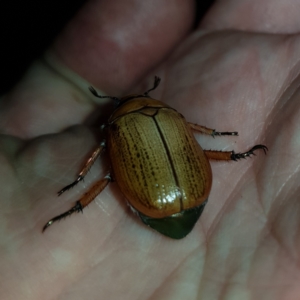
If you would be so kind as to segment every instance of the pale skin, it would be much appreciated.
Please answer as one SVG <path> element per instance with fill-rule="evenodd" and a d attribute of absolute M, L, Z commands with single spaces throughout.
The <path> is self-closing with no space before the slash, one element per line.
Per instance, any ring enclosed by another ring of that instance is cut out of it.
<path fill-rule="evenodd" d="M 299 83 L 300 23 L 298 15 L 300 4 L 296 1 L 271 1 L 245 0 L 217 1 L 195 31 L 191 30 L 193 18 L 193 1 L 159 1 L 137 5 L 129 1 L 97 1 L 88 4 L 68 26 L 49 51 L 61 67 L 52 66 L 55 61 L 48 59 L 48 63 L 39 61 L 10 93 L 4 96 L 0 111 L 0 159 L 1 213 L 0 224 L 0 293 L 1 299 L 242 299 L 297 299 L 300 292 L 299 250 L 299 147 L 298 138 L 300 115 L 298 89 Z M 129 93 L 143 92 L 152 85 L 154 74 L 162 77 L 161 86 L 150 95 L 174 107 L 190 121 L 221 131 L 238 131 L 240 136 L 211 138 L 195 135 L 204 149 L 246 151 L 256 144 L 266 144 L 269 149 L 267 155 L 258 150 L 257 156 L 237 162 L 212 162 L 213 185 L 207 206 L 191 234 L 181 240 L 172 240 L 147 228 L 133 215 L 119 191 L 116 183 L 111 183 L 84 211 L 52 225 L 42 235 L 42 228 L 49 219 L 71 207 L 89 187 L 109 170 L 109 159 L 104 155 L 95 164 L 84 181 L 58 198 L 56 192 L 74 180 L 85 160 L 102 140 L 102 135 L 86 124 L 95 124 L 94 119 L 104 120 L 111 111 L 106 103 L 101 103 L 87 91 L 90 83 L 104 94 L 120 97 Z M 62 67 L 69 69 L 74 73 L 66 73 Z"/>

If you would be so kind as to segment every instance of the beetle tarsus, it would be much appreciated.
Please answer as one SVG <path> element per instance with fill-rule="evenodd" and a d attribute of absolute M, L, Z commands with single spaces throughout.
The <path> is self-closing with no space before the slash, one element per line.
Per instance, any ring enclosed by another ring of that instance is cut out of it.
<path fill-rule="evenodd" d="M 267 153 L 268 149 L 265 145 L 259 145 L 261 144 L 257 145 L 256 145 L 253 147 L 248 151 L 244 153 L 235 153 L 233 150 L 231 156 L 231 160 L 237 161 L 239 159 L 245 159 L 246 157 L 250 157 L 252 155 L 257 155 L 253 152 L 256 150 L 261 149 L 263 150 L 265 154 Z"/>
<path fill-rule="evenodd" d="M 213 130 L 212 134 L 213 138 L 215 136 L 222 136 L 226 135 L 233 136 L 238 136 L 238 132 L 218 132 L 214 130 Z"/>
<path fill-rule="evenodd" d="M 85 178 L 84 177 L 80 175 L 74 182 L 68 185 L 62 189 L 57 193 L 59 197 L 62 194 L 66 191 L 72 188 L 76 185 L 81 181 Z"/>
<path fill-rule="evenodd" d="M 57 216 L 48 221 L 43 228 L 42 232 L 43 232 L 50 226 L 55 222 L 60 220 L 68 216 L 69 216 L 75 212 L 82 212 L 83 210 L 81 203 L 78 201 L 77 201 L 74 207 L 73 207 L 69 210 L 64 213 Z"/>
<path fill-rule="evenodd" d="M 144 93 L 144 96 L 148 96 L 149 92 L 155 90 L 158 86 L 160 84 L 161 78 L 157 76 L 156 75 L 154 79 L 154 83 L 153 87 Z"/>

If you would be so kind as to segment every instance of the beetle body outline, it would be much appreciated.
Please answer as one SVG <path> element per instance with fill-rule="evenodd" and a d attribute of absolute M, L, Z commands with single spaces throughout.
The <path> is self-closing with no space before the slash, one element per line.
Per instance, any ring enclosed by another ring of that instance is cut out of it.
<path fill-rule="evenodd" d="M 180 239 L 189 234 L 200 217 L 205 206 L 211 189 L 212 181 L 212 174 L 209 159 L 224 160 L 236 160 L 253 155 L 255 150 L 261 149 L 266 153 L 267 147 L 263 145 L 256 145 L 246 152 L 242 153 L 203 150 L 194 137 L 192 130 L 211 135 L 237 135 L 237 132 L 218 132 L 200 125 L 188 123 L 183 116 L 174 109 L 163 102 L 151 98 L 148 94 L 159 85 L 160 78 L 155 77 L 154 86 L 142 95 L 131 95 L 121 98 L 115 110 L 110 117 L 104 128 L 106 132 L 106 142 L 102 142 L 93 153 L 74 182 L 62 189 L 58 194 L 60 195 L 81 181 L 95 161 L 101 154 L 106 147 L 108 150 L 112 171 L 102 179 L 97 182 L 70 210 L 48 221 L 44 227 L 43 231 L 55 222 L 75 212 L 79 212 L 92 201 L 112 181 L 116 181 L 121 191 L 130 205 L 144 223 L 162 234 L 175 239 Z M 90 87 L 91 93 L 100 98 L 110 98 L 116 101 L 117 97 L 99 96 L 94 89 Z"/>

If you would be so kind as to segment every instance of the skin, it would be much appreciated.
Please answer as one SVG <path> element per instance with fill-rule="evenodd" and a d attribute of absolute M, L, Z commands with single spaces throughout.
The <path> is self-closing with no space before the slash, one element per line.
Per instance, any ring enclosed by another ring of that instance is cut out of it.
<path fill-rule="evenodd" d="M 1 213 L 0 222 L 0 299 L 262 299 L 297 299 L 300 292 L 299 250 L 299 160 L 299 83 L 300 23 L 298 15 L 300 5 L 298 1 L 225 0 L 216 2 L 196 29 L 192 31 L 194 1 L 143 1 L 118 1 L 96 1 L 88 3 L 56 40 L 46 57 L 37 61 L 17 86 L 2 98 L 0 105 L 0 159 Z M 212 162 L 214 180 L 208 204 L 191 234 L 182 240 L 172 240 L 146 228 L 129 210 L 115 183 L 111 184 L 83 212 L 53 225 L 42 234 L 41 229 L 50 218 L 70 208 L 89 187 L 108 172 L 109 161 L 105 155 L 94 166 L 84 182 L 58 198 L 55 193 L 75 179 L 86 158 L 103 137 L 87 125 L 105 120 L 112 110 L 107 101 L 102 102 L 90 95 L 87 88 L 90 84 L 108 94 L 118 96 L 145 91 L 152 85 L 154 74 L 162 77 L 161 86 L 151 95 L 174 107 L 190 121 L 223 131 L 239 131 L 239 137 L 210 138 L 196 135 L 204 149 L 211 149 L 246 151 L 255 144 L 265 144 L 270 149 L 266 157 L 261 151 L 254 157 L 238 162 Z"/>

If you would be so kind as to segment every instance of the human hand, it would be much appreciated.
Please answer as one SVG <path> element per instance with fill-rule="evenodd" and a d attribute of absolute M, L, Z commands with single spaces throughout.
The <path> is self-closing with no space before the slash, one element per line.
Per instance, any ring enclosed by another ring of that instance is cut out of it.
<path fill-rule="evenodd" d="M 298 109 L 297 94 L 299 68 L 298 63 L 298 35 L 286 35 L 298 32 L 298 18 L 293 16 L 294 6 L 285 4 L 289 22 L 280 19 L 281 8 L 268 1 L 264 1 L 265 6 L 273 11 L 264 23 L 261 3 L 256 1 L 216 3 L 196 31 L 190 32 L 193 21 L 193 1 L 153 2 L 89 2 L 57 40 L 45 58 L 34 65 L 20 84 L 6 96 L 6 100 L 0 109 L 0 126 L 3 134 L 0 139 L 1 159 L 1 270 L 0 296 L 4 299 L 152 299 L 217 299 L 225 297 L 243 299 L 296 299 L 298 283 L 297 257 L 298 239 L 297 189 L 298 185 L 297 146 Z M 129 210 L 115 182 L 111 184 L 83 212 L 53 225 L 42 235 L 42 227 L 49 219 L 71 207 L 91 184 L 106 173 L 109 163 L 105 155 L 93 167 L 84 181 L 57 199 L 55 193 L 74 179 L 85 159 L 102 138 L 85 124 L 93 123 L 95 115 L 102 120 L 111 112 L 108 103 L 96 103 L 97 99 L 87 91 L 90 83 L 110 95 L 117 96 L 146 90 L 152 83 L 154 74 L 162 77 L 161 86 L 150 95 L 164 101 L 182 113 L 188 121 L 215 128 L 220 131 L 239 131 L 239 137 L 196 137 L 204 149 L 245 151 L 258 143 L 266 144 L 270 150 L 267 156 L 259 152 L 256 157 L 235 163 L 212 162 L 214 181 L 208 204 L 191 234 L 179 241 L 166 238 L 143 225 Z"/>

